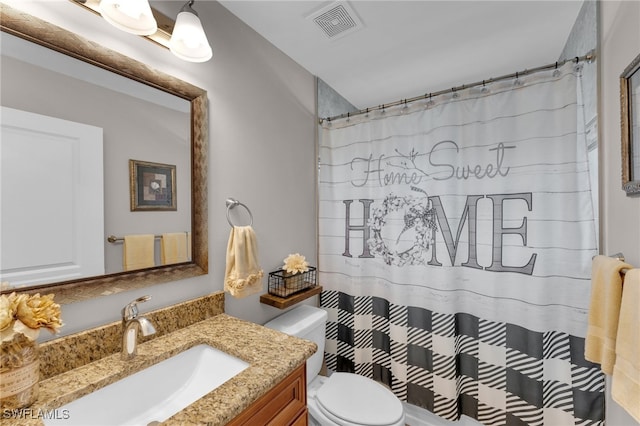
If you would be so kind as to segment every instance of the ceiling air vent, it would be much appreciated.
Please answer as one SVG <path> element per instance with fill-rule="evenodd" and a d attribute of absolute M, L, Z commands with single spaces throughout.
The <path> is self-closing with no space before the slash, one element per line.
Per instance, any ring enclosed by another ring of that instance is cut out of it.
<path fill-rule="evenodd" d="M 339 1 L 331 4 L 312 14 L 308 19 L 312 19 L 320 28 L 327 37 L 331 39 L 335 39 L 349 34 L 362 28 L 362 24 L 353 10 L 346 2 Z"/>

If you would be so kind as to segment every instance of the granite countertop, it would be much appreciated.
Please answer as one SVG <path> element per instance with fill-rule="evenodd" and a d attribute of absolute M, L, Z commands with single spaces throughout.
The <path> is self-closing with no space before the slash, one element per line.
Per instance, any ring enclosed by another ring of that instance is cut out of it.
<path fill-rule="evenodd" d="M 226 424 L 283 379 L 315 352 L 317 348 L 315 343 L 294 337 L 225 314 L 221 314 L 138 345 L 138 356 L 131 360 L 122 360 L 119 353 L 101 359 L 50 378 L 40 382 L 38 401 L 28 409 L 27 415 L 12 419 L 2 418 L 2 424 L 32 425 L 42 424 L 40 413 L 58 408 L 89 393 L 199 344 L 207 344 L 239 358 L 250 364 L 248 368 L 163 423 L 169 425 L 204 424 L 212 426 Z"/>

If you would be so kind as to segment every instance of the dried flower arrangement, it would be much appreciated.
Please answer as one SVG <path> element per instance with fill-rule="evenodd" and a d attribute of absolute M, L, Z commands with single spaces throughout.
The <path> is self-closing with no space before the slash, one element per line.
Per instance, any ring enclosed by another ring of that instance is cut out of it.
<path fill-rule="evenodd" d="M 278 270 L 269 273 L 268 292 L 273 295 L 281 297 L 286 297 L 316 285 L 316 269 L 308 264 L 304 255 L 296 254 L 289 254 L 284 260 L 284 265 Z"/>
<path fill-rule="evenodd" d="M 54 295 L 52 294 L 41 296 L 38 294 L 33 295 L 23 294 L 17 294 L 14 292 L 8 295 L 4 294 L 0 295 L 0 340 L 3 342 L 13 339 L 14 336 L 19 333 L 31 340 L 37 339 L 41 328 L 45 328 L 53 333 L 57 333 L 62 325 L 60 305 L 53 301 Z"/>
<path fill-rule="evenodd" d="M 309 266 L 306 260 L 305 256 L 295 253 L 290 255 L 284 259 L 284 264 L 282 268 L 285 271 L 290 274 L 295 274 L 305 272 L 309 270 Z"/>
<path fill-rule="evenodd" d="M 25 407 L 34 402 L 38 394 L 39 366 L 36 340 L 42 327 L 56 334 L 62 326 L 60 305 L 53 301 L 54 295 L 41 295 L 17 294 L 15 292 L 8 295 L 4 294 L 0 295 L 0 374 L 3 384 L 0 394 L 0 407 L 4 409 L 11 409 Z"/>

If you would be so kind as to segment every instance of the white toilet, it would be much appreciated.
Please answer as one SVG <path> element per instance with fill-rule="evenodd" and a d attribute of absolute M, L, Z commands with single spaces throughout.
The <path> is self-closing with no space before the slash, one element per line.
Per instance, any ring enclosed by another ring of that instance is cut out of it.
<path fill-rule="evenodd" d="M 313 341 L 318 347 L 317 352 L 307 360 L 307 403 L 310 416 L 309 423 L 313 425 L 328 426 L 404 426 L 405 416 L 402 403 L 389 389 L 373 380 L 356 374 L 336 372 L 329 377 L 319 375 L 323 360 L 327 314 L 323 309 L 305 305 L 301 305 L 266 323 L 265 327 L 271 328 L 293 336 Z"/>

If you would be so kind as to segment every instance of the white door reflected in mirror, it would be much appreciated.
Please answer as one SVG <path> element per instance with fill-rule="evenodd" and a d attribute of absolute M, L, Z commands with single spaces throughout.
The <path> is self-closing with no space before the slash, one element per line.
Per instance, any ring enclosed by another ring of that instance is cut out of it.
<path fill-rule="evenodd" d="M 2 198 L 0 205 L 0 281 L 19 287 L 48 283 L 54 280 L 63 281 L 104 274 L 103 214 L 103 132 L 101 128 L 10 108 L 2 107 L 2 116 L 0 142 L 0 177 Z"/>

